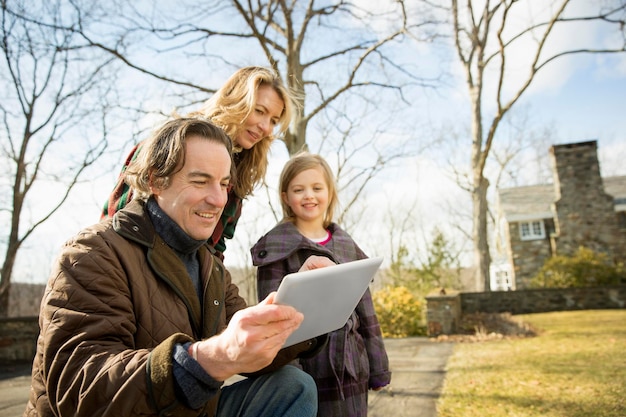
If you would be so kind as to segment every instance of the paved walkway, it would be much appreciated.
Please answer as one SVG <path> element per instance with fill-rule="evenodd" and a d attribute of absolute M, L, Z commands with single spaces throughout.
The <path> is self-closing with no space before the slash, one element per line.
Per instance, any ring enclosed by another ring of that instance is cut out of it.
<path fill-rule="evenodd" d="M 393 375 L 391 386 L 378 392 L 370 392 L 368 417 L 436 417 L 436 402 L 439 397 L 445 376 L 445 368 L 447 361 L 453 350 L 453 343 L 434 343 L 425 338 L 406 338 L 404 339 L 386 339 L 385 344 L 390 360 L 390 364 Z M 10 365 L 0 364 L 0 417 L 21 417 L 27 401 L 30 381 L 30 366 L 26 364 Z"/>
<path fill-rule="evenodd" d="M 17 417 L 21 416 L 25 408 L 28 399 L 30 383 L 30 364 L 21 363 L 19 364 L 0 364 L 0 417 Z"/>
<path fill-rule="evenodd" d="M 385 345 L 389 356 L 392 373 L 392 380 L 390 387 L 377 392 L 370 392 L 368 417 L 437 417 L 436 404 L 441 392 L 445 376 L 445 369 L 447 362 L 453 351 L 454 343 L 442 343 L 432 342 L 426 338 L 406 338 L 404 339 L 385 339 Z"/>

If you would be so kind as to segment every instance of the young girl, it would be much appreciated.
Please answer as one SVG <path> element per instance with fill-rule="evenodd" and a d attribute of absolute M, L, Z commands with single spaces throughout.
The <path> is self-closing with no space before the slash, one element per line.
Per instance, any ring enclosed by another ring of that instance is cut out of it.
<path fill-rule="evenodd" d="M 294 109 L 294 98 L 280 78 L 273 70 L 263 67 L 250 66 L 236 71 L 226 82 L 200 109 L 189 114 L 188 117 L 206 118 L 226 131 L 233 141 L 234 159 L 237 171 L 237 180 L 228 194 L 228 200 L 220 220 L 209 243 L 216 249 L 216 254 L 223 259 L 223 253 L 226 248 L 224 239 L 233 237 L 236 225 L 241 214 L 242 202 L 264 178 L 268 163 L 268 152 L 274 138 L 287 130 L 291 121 Z M 132 190 L 124 181 L 124 173 L 126 168 L 139 153 L 142 142 L 132 149 L 125 162 L 116 185 L 105 204 L 101 217 L 104 218 L 112 216 L 132 199 Z"/>
<path fill-rule="evenodd" d="M 348 234 L 332 221 L 334 210 L 337 204 L 337 194 L 332 172 L 325 160 L 318 155 L 303 153 L 295 156 L 285 165 L 280 177 L 280 194 L 283 213 L 283 220 L 256 243 L 251 250 L 253 262 L 258 268 L 257 276 L 258 298 L 263 300 L 270 292 L 275 291 L 286 274 L 297 271 L 307 257 L 314 254 L 328 257 L 336 263 L 342 263 L 367 257 Z M 391 375 L 379 325 L 368 289 L 344 327 L 329 334 L 328 343 L 319 354 L 311 358 L 299 360 L 300 366 L 315 379 L 318 387 L 319 408 L 318 416 L 358 417 L 367 416 L 368 389 L 378 390 L 390 383 Z M 324 308 L 324 302 L 320 299 L 320 308 Z"/>

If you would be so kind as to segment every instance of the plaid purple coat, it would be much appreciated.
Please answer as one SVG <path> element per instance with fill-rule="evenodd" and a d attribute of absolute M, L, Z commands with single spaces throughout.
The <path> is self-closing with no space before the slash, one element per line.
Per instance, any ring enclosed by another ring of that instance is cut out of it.
<path fill-rule="evenodd" d="M 387 353 L 385 349 L 379 324 L 374 309 L 369 288 L 344 327 L 329 334 L 329 342 L 320 353 L 312 358 L 299 360 L 300 366 L 315 379 L 318 387 L 319 407 L 318 416 L 362 417 L 367 415 L 367 400 L 368 389 L 381 387 L 389 384 L 391 377 Z M 259 240 L 251 250 L 253 264 L 258 267 L 257 272 L 258 296 L 260 300 L 277 289 L 284 276 L 298 270 L 306 258 L 312 255 L 326 256 L 337 263 L 341 263 L 366 258 L 364 253 L 347 233 L 334 223 L 328 228 L 332 235 L 330 242 L 323 246 L 313 242 L 301 235 L 292 223 L 286 222 L 279 224 Z M 324 303 L 321 299 L 319 305 L 323 308 Z"/>
<path fill-rule="evenodd" d="M 237 222 L 241 215 L 242 205 L 242 199 L 231 189 L 228 194 L 228 199 L 219 221 L 214 230 L 213 234 L 208 243 L 216 249 L 215 255 L 223 261 L 225 256 L 223 254 L 226 249 L 225 239 L 231 239 L 233 238 Z M 123 208 L 132 200 L 133 192 L 129 185 L 125 183 L 124 178 L 125 171 L 131 162 L 136 159 L 141 147 L 142 143 L 138 143 L 131 151 L 127 157 L 120 173 L 116 184 L 103 208 L 101 215 L 101 219 L 112 217 L 118 211 Z"/>

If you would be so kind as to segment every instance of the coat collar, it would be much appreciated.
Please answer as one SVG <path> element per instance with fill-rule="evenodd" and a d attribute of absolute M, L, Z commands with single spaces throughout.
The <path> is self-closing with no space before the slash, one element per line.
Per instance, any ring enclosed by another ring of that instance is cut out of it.
<path fill-rule="evenodd" d="M 155 245 L 157 234 L 153 225 L 146 211 L 146 202 L 141 200 L 132 200 L 129 204 L 115 214 L 112 221 L 112 226 L 115 231 L 122 236 L 130 240 L 147 247 L 153 249 Z M 211 246 L 207 244 L 202 245 L 207 248 L 211 254 L 215 254 L 215 249 Z"/>
<path fill-rule="evenodd" d="M 122 236 L 130 240 L 149 248 L 153 248 L 155 243 L 156 233 L 148 215 L 145 211 L 145 201 L 133 200 L 126 206 L 115 214 L 112 220 L 112 226 L 115 231 Z"/>
<path fill-rule="evenodd" d="M 328 247 L 320 245 L 306 238 L 300 233 L 292 222 L 282 222 L 277 225 L 265 235 L 255 244 L 251 250 L 252 261 L 255 266 L 259 266 L 269 264 L 284 259 L 289 258 L 294 252 L 305 249 L 309 249 L 320 254 L 328 257 L 334 260 L 334 255 Z M 331 223 L 328 228 L 332 235 L 334 241 L 341 240 L 349 237 L 337 224 Z"/>
<path fill-rule="evenodd" d="M 156 232 L 145 207 L 145 202 L 138 200 L 133 200 L 125 207 L 114 215 L 112 222 L 112 227 L 118 234 L 147 248 L 146 259 L 157 276 L 174 291 L 185 304 L 190 315 L 195 332 L 201 335 L 202 324 L 200 300 L 184 265 L 178 256 Z M 213 253 L 214 249 L 207 244 L 202 246 Z M 203 264 L 207 263 L 206 257 L 202 256 Z M 212 264 L 209 264 L 209 272 Z"/>

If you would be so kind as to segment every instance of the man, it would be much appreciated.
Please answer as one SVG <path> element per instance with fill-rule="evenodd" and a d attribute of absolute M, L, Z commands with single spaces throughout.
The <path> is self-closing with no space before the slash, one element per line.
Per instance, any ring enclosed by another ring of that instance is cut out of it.
<path fill-rule="evenodd" d="M 234 178 L 230 140 L 222 130 L 203 120 L 178 118 L 164 124 L 144 146 L 139 158 L 127 170 L 127 180 L 136 192 L 136 199 L 112 218 L 84 230 L 66 244 L 54 266 L 42 302 L 40 314 L 40 332 L 33 366 L 30 398 L 24 416 L 206 416 L 315 416 L 317 409 L 316 386 L 308 375 L 292 366 L 281 366 L 296 357 L 315 353 L 321 343 L 314 339 L 281 351 L 281 345 L 302 322 L 303 316 L 291 307 L 272 304 L 274 293 L 258 305 L 247 308 L 229 274 L 207 244 L 227 199 L 227 191 Z M 304 269 L 326 266 L 331 262 L 324 258 L 314 257 L 307 260 Z M 249 374 L 250 378 L 224 387 L 223 382 L 235 374 Z"/>

